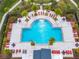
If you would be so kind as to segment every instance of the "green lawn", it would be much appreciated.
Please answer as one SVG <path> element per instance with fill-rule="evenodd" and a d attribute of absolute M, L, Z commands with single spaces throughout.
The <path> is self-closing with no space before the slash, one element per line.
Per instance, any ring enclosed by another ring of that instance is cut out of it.
<path fill-rule="evenodd" d="M 18 1 L 20 0 L 2 0 L 2 2 L 0 4 L 0 22 L 2 18 L 2 17 L 6 11 L 10 10 L 8 9 L 10 8 Z"/>

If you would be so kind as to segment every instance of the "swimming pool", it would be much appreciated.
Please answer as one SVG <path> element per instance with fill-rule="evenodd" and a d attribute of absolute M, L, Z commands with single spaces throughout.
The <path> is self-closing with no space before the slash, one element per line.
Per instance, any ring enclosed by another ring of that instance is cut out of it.
<path fill-rule="evenodd" d="M 44 19 L 39 19 L 35 21 L 31 24 L 31 28 L 23 28 L 22 31 L 21 42 L 28 42 L 32 41 L 38 44 L 47 43 L 49 42 L 50 38 L 55 38 L 56 43 L 57 42 L 61 42 L 62 40 L 62 32 L 61 28 L 56 28 L 52 27 L 52 25 L 48 20 Z"/>

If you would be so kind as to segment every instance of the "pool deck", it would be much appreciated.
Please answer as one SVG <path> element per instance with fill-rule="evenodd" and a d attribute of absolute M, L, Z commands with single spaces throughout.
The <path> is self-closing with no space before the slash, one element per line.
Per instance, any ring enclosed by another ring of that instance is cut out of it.
<path fill-rule="evenodd" d="M 70 42 L 68 41 L 73 42 L 75 41 L 74 38 L 71 24 L 70 22 L 62 21 L 55 21 L 57 22 L 53 21 L 52 20 L 52 19 L 50 17 L 46 16 L 42 17 L 44 16 L 40 16 L 42 18 L 51 19 L 50 22 L 54 23 L 52 25 L 52 27 L 60 27 L 62 30 L 63 37 L 63 41 L 65 42 L 67 42 L 65 41 Z M 12 29 L 11 39 L 10 42 L 14 42 L 17 43 L 15 42 L 20 42 L 21 35 L 22 29 L 23 28 L 30 28 L 32 23 L 32 22 L 36 21 L 33 19 L 39 19 L 39 16 L 37 16 L 35 17 L 31 20 L 26 23 L 14 23 Z M 16 40 L 17 38 L 19 40 L 16 41 Z M 16 36 L 15 37 L 15 35 L 16 35 Z M 16 39 L 15 39 L 15 38 L 16 38 Z"/>
<path fill-rule="evenodd" d="M 73 37 L 72 27 L 71 27 L 71 24 L 69 22 L 58 22 L 58 23 L 56 23 L 55 25 L 53 24 L 54 27 L 61 27 L 62 28 L 62 32 L 63 32 L 63 42 L 57 42 L 53 45 L 52 46 L 46 45 L 44 44 L 44 45 L 36 45 L 33 47 L 31 46 L 30 42 L 29 43 L 22 43 L 22 42 L 20 42 L 21 40 L 20 39 L 21 39 L 21 31 L 22 31 L 22 28 L 27 28 L 26 23 L 14 23 L 12 28 L 12 34 L 11 34 L 10 47 L 8 48 L 17 50 L 16 49 L 20 49 L 23 50 L 23 49 L 26 49 L 27 51 L 29 51 L 30 53 L 29 54 L 31 53 L 32 54 L 33 50 L 36 50 L 36 49 L 41 49 L 41 48 L 50 48 L 52 50 L 53 49 L 53 50 L 61 50 L 62 51 L 62 50 L 71 50 L 72 48 L 75 48 L 74 37 Z M 15 54 L 13 54 L 13 57 L 19 57 L 22 56 L 22 53 L 20 53 L 19 54 L 18 53 L 17 54 L 15 53 Z M 15 43 L 17 45 L 14 47 L 11 46 L 12 43 Z M 73 56 L 73 55 L 66 55 L 66 56 Z M 31 50 L 32 52 L 30 52 Z M 63 48 L 63 47 L 65 47 Z M 35 17 L 36 18 L 36 17 Z M 28 53 L 27 54 L 28 54 Z"/>
<path fill-rule="evenodd" d="M 64 50 L 72 50 L 72 48 L 76 48 L 75 45 L 75 39 L 73 33 L 72 27 L 70 22 L 65 21 L 61 20 L 57 20 L 57 21 L 52 20 L 52 18 L 48 16 L 42 15 L 37 15 L 39 16 L 35 16 L 31 18 L 28 22 L 27 21 L 26 23 L 24 19 L 26 18 L 24 18 L 22 22 L 18 23 L 20 22 L 14 23 L 13 22 L 12 30 L 11 34 L 12 33 L 10 38 L 10 42 L 9 49 L 13 50 L 14 49 L 15 50 L 20 49 L 21 50 L 25 50 L 23 49 L 27 50 L 27 54 L 23 54 L 22 52 L 20 53 L 13 53 L 12 56 L 15 57 L 22 57 L 23 59 L 30 58 L 28 59 L 33 59 L 33 50 L 38 50 L 44 48 L 50 49 L 53 50 L 60 50 L 62 52 Z M 53 27 L 61 27 L 63 35 L 63 41 L 61 42 L 55 42 L 54 45 L 51 46 L 47 44 L 38 45 L 40 44 L 35 44 L 35 46 L 31 46 L 31 44 L 32 43 L 28 42 L 23 43 L 25 42 L 21 42 L 20 38 L 21 40 L 21 36 L 22 28 L 30 28 L 32 23 L 33 22 L 37 19 L 39 19 L 40 18 L 44 18 L 49 19 L 49 20 L 52 24 Z M 59 54 L 59 55 L 63 57 L 73 57 L 73 53 L 69 55 L 65 55 Z M 13 43 L 15 43 L 15 47 L 12 46 Z M 53 59 L 53 55 L 51 52 L 52 58 Z"/>

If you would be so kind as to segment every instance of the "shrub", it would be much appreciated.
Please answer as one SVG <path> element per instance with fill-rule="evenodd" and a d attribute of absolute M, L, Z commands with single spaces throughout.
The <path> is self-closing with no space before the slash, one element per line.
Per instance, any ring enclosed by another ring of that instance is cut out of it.
<path fill-rule="evenodd" d="M 55 13 L 59 15 L 62 15 L 62 12 L 60 8 L 56 8 L 58 9 L 55 9 Z"/>
<path fill-rule="evenodd" d="M 7 49 L 4 49 L 3 52 L 3 54 L 8 55 L 10 55 L 12 53 L 11 50 Z"/>
<path fill-rule="evenodd" d="M 49 45 L 53 45 L 54 41 L 55 43 L 55 38 L 50 38 L 49 43 Z"/>
<path fill-rule="evenodd" d="M 33 41 L 31 41 L 31 46 L 35 46 L 35 42 Z"/>

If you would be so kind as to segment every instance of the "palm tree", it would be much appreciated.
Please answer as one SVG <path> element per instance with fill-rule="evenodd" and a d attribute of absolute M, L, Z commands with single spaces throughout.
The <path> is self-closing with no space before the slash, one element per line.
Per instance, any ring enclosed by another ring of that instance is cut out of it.
<path fill-rule="evenodd" d="M 61 15 L 62 15 L 62 10 L 60 8 L 56 8 L 55 11 L 56 14 Z"/>
<path fill-rule="evenodd" d="M 29 0 L 32 4 L 33 5 L 34 0 Z"/>
<path fill-rule="evenodd" d="M 54 38 L 50 38 L 49 43 L 49 45 L 54 45 L 52 44 L 56 41 L 55 40 Z"/>
<path fill-rule="evenodd" d="M 32 5 L 31 9 L 35 11 L 39 8 L 35 5 Z"/>
<path fill-rule="evenodd" d="M 27 10 L 23 10 L 21 13 L 22 16 L 26 16 L 28 14 Z"/>

